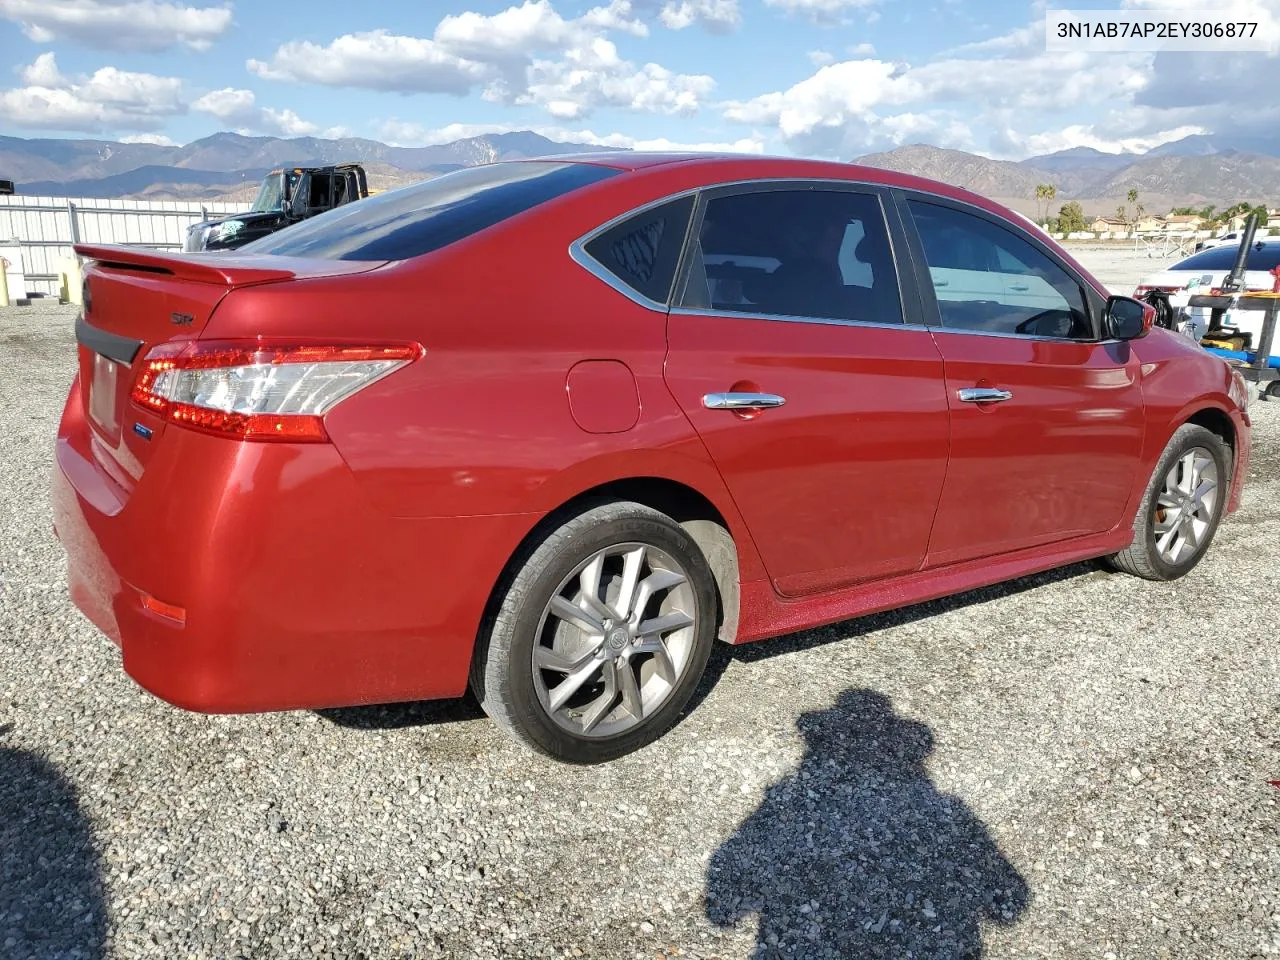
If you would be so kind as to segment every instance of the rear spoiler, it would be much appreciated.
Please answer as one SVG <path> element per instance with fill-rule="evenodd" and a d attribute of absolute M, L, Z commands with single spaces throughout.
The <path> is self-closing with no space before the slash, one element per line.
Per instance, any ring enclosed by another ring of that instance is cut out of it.
<path fill-rule="evenodd" d="M 230 287 L 292 279 L 296 275 L 293 271 L 275 266 L 262 266 L 253 258 L 220 254 L 191 256 L 156 251 L 144 248 L 116 245 L 75 244 L 73 249 L 79 256 L 95 261 L 108 268 L 162 274 L 189 281 L 222 285 Z"/>

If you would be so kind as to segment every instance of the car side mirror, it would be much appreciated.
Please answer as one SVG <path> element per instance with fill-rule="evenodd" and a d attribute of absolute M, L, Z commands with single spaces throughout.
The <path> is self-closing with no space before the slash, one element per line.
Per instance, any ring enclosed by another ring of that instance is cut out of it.
<path fill-rule="evenodd" d="M 1126 341 L 1144 337 L 1154 324 L 1156 311 L 1153 305 L 1129 297 L 1113 296 L 1108 299 L 1103 319 L 1104 327 L 1104 338 Z"/>

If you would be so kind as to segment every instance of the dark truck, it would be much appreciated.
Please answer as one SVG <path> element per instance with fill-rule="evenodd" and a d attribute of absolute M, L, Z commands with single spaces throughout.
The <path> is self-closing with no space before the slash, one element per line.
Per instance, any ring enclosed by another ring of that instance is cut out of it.
<path fill-rule="evenodd" d="M 366 173 L 360 164 L 345 163 L 320 167 L 292 167 L 273 171 L 265 176 L 250 211 L 192 225 L 188 230 L 183 251 L 214 251 L 235 249 L 291 224 L 369 195 Z"/>

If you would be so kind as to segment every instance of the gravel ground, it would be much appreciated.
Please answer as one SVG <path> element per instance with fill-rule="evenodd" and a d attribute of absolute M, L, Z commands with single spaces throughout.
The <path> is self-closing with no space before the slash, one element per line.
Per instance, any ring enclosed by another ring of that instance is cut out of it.
<path fill-rule="evenodd" d="M 1280 957 L 1280 790 L 1280 660 L 1275 633 L 1280 545 L 1280 404 L 1256 404 L 1256 453 L 1247 500 L 1193 576 L 1173 585 L 1150 584 L 1083 565 L 947 600 L 717 654 L 695 710 L 659 744 L 604 768 L 572 769 L 542 761 L 505 742 L 469 701 L 244 717 L 205 717 L 175 710 L 141 692 L 121 671 L 117 651 L 70 606 L 45 492 L 56 420 L 72 368 L 71 313 L 33 308 L 0 312 L 0 958 L 24 958 L 744 957 Z"/>

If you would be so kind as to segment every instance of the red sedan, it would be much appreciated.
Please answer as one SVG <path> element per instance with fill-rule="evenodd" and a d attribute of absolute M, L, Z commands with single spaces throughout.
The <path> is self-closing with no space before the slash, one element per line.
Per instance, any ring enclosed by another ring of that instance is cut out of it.
<path fill-rule="evenodd" d="M 461 696 L 469 684 L 489 714 L 524 744 L 568 762 L 617 757 L 659 737 L 685 707 L 717 638 L 734 645 L 915 602 L 1094 557 L 1151 580 L 1181 577 L 1202 558 L 1224 513 L 1237 508 L 1251 443 L 1244 384 L 1225 363 L 1151 323 L 1151 308 L 1108 292 L 1057 246 L 1000 205 L 938 183 L 858 166 L 787 159 L 604 153 L 473 167 L 337 209 L 226 255 L 168 255 L 126 247 L 77 247 L 89 260 L 76 376 L 57 437 L 56 529 L 68 552 L 73 601 L 122 648 L 124 669 L 150 692 L 187 709 L 216 712 L 283 710 Z"/>

